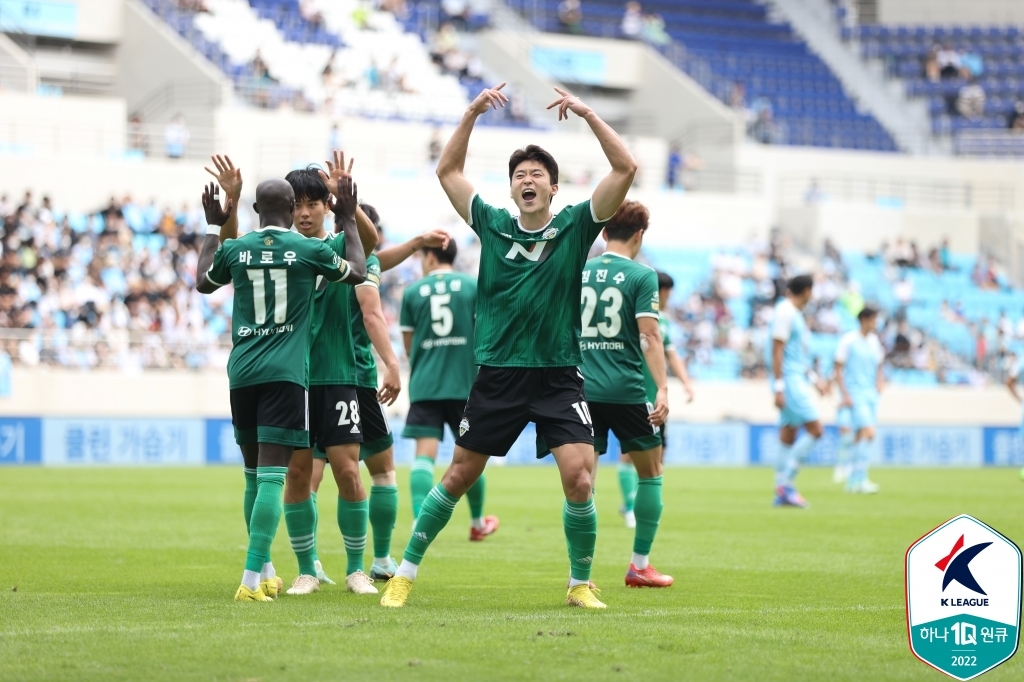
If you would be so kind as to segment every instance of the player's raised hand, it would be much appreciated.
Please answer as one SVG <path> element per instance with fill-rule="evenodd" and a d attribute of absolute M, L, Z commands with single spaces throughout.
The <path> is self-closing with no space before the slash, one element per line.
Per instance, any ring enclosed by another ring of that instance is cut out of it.
<path fill-rule="evenodd" d="M 226 207 L 222 207 L 220 201 L 220 187 L 216 184 L 211 182 L 208 186 L 204 187 L 202 202 L 206 218 L 208 224 L 213 225 L 224 226 L 231 214 L 233 207 L 233 201 L 228 199 Z"/>
<path fill-rule="evenodd" d="M 782 410 L 785 408 L 786 401 L 783 391 L 775 392 L 774 399 L 774 403 L 777 409 Z"/>
<path fill-rule="evenodd" d="M 667 387 L 658 390 L 653 410 L 649 413 L 648 421 L 654 426 L 661 426 L 666 422 L 669 413 L 668 396 L 668 390 Z"/>
<path fill-rule="evenodd" d="M 396 363 L 385 367 L 382 386 L 379 390 L 377 396 L 378 401 L 382 404 L 390 406 L 395 402 L 401 390 L 401 382 L 399 369 Z"/>
<path fill-rule="evenodd" d="M 568 119 L 568 110 L 581 117 L 585 116 L 592 111 L 590 107 L 584 103 L 577 97 L 566 91 L 555 86 L 555 91 L 561 96 L 545 108 L 549 110 L 556 107 L 558 108 L 558 120 Z"/>
<path fill-rule="evenodd" d="M 203 168 L 214 177 L 229 199 L 236 201 L 240 196 L 242 188 L 242 178 L 240 169 L 234 167 L 233 163 L 227 155 L 214 155 L 211 158 L 216 170 L 206 167 Z"/>
<path fill-rule="evenodd" d="M 507 96 L 500 91 L 507 83 L 503 82 L 491 88 L 487 88 L 481 91 L 470 105 L 469 110 L 479 115 L 486 113 L 490 109 L 497 109 L 504 106 L 509 100 Z"/>
<path fill-rule="evenodd" d="M 330 183 L 329 186 L 335 199 L 331 207 L 336 215 L 348 218 L 355 219 L 355 214 L 359 203 L 356 183 L 354 181 L 351 176 L 346 174 L 346 175 L 338 179 L 336 183 Z"/>
<path fill-rule="evenodd" d="M 422 246 L 426 248 L 446 248 L 453 237 L 447 231 L 439 229 L 435 229 L 422 235 Z"/>

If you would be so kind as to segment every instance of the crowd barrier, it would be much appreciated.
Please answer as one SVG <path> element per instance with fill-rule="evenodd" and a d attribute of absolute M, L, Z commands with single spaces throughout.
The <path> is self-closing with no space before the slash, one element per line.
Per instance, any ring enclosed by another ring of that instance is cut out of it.
<path fill-rule="evenodd" d="M 241 464 L 241 458 L 229 419 L 96 418 L 0 417 L 0 465 L 69 466 L 204 465 Z M 880 426 L 873 456 L 875 465 L 945 467 L 1024 466 L 1024 442 L 1018 429 L 1004 426 L 964 427 Z M 689 466 L 768 466 L 774 462 L 777 443 L 777 429 L 773 425 L 732 422 L 709 424 L 673 422 L 669 425 L 665 464 Z M 494 464 L 523 465 L 552 465 L 552 457 L 537 460 L 532 423 L 524 432 L 506 458 L 495 460 Z M 825 435 L 812 453 L 807 464 L 825 466 L 833 464 L 839 447 L 839 435 L 835 427 L 827 427 Z M 396 435 L 395 460 L 398 465 L 409 465 L 414 457 L 413 441 L 400 438 L 402 423 L 395 419 L 391 425 Z M 450 461 L 453 444 L 450 434 L 441 445 L 438 462 Z M 618 453 L 618 443 L 611 437 L 609 453 Z"/>

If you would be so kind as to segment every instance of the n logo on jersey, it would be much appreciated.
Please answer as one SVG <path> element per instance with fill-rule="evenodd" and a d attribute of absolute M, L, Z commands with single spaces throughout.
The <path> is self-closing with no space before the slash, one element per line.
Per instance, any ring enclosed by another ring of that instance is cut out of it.
<path fill-rule="evenodd" d="M 534 262 L 542 262 L 547 258 L 542 258 L 545 252 L 545 248 L 549 242 L 543 241 L 532 243 L 529 249 L 525 248 L 523 244 L 518 242 L 513 242 L 512 246 L 505 257 L 511 260 L 516 260 L 519 255 L 521 255 L 528 260 Z"/>

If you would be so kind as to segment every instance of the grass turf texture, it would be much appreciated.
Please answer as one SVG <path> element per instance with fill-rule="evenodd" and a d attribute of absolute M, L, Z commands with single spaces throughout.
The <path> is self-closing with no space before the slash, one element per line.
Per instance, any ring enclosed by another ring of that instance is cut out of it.
<path fill-rule="evenodd" d="M 1024 539 L 1024 486 L 1012 470 L 877 470 L 884 491 L 876 497 L 846 496 L 830 481 L 831 471 L 812 469 L 801 474 L 801 489 L 815 507 L 808 511 L 770 508 L 771 473 L 767 470 L 668 469 L 665 476 L 665 513 L 652 557 L 656 566 L 677 579 L 669 590 L 630 590 L 621 584 L 633 539 L 617 513 L 619 498 L 614 468 L 603 467 L 598 479 L 600 530 L 594 576 L 610 609 L 591 613 L 563 606 L 568 567 L 561 525 L 562 498 L 554 468 L 490 468 L 486 512 L 501 515 L 501 530 L 483 543 L 468 543 L 468 509 L 464 501 L 427 556 L 407 609 L 385 611 L 374 597 L 349 595 L 340 584 L 307 597 L 282 597 L 272 605 L 233 603 L 244 560 L 245 532 L 241 514 L 242 472 L 232 468 L 162 469 L 3 469 L 0 478 L 0 679 L 151 680 L 178 679 L 233 680 L 347 679 L 402 680 L 508 679 L 947 680 L 911 656 L 904 626 L 903 559 L 906 548 L 922 534 L 953 515 L 969 512 L 1019 542 Z M 344 564 L 343 545 L 335 523 L 334 484 L 326 479 L 320 495 L 320 555 L 329 574 L 341 581 Z M 411 525 L 406 471 L 400 471 L 401 509 L 392 550 L 399 558 Z M 275 565 L 288 584 L 297 570 L 282 521 L 273 549 Z M 1024 679 L 1024 656 L 1017 656 L 983 678 L 992 681 Z"/>

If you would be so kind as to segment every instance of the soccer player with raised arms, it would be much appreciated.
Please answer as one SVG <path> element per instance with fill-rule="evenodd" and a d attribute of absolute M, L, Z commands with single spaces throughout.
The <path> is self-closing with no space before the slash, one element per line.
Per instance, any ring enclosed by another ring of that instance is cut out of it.
<path fill-rule="evenodd" d="M 416 456 L 409 476 L 414 520 L 419 514 L 424 500 L 434 486 L 433 472 L 439 441 L 443 439 L 445 423 L 449 426 L 453 437 L 457 437 L 464 408 L 477 372 L 473 351 L 477 283 L 473 277 L 454 271 L 453 265 L 457 255 L 457 245 L 452 239 L 446 247 L 426 247 L 421 251 L 423 278 L 406 286 L 401 306 L 400 321 L 405 349 L 410 362 L 409 409 L 402 436 L 416 440 Z M 499 523 L 497 516 L 484 516 L 485 474 L 481 475 L 467 492 L 471 515 L 470 541 L 480 541 L 497 530 Z"/>
<path fill-rule="evenodd" d="M 436 172 L 453 207 L 479 236 L 481 245 L 475 336 L 475 360 L 480 367 L 461 420 L 452 464 L 424 502 L 399 569 L 386 587 L 380 603 L 388 608 L 406 605 L 418 568 L 431 542 L 450 519 L 456 504 L 482 474 L 490 456 L 504 456 L 531 420 L 554 454 L 564 491 L 563 522 L 571 568 L 571 579 L 566 604 L 588 608 L 606 608 L 588 586 L 597 538 L 597 517 L 592 497 L 593 431 L 580 372 L 580 316 L 581 276 L 591 245 L 624 200 L 638 166 L 617 134 L 580 100 L 563 90 L 549 108 L 557 108 L 559 121 L 571 112 L 587 121 L 612 167 L 589 199 L 553 214 L 551 204 L 558 191 L 558 167 L 552 156 L 535 144 L 514 152 L 509 161 L 510 194 L 519 211 L 517 218 L 480 198 L 463 172 L 469 141 L 477 117 L 508 102 L 500 86 L 483 90 L 468 108 L 444 150 Z"/>
<path fill-rule="evenodd" d="M 221 243 L 220 236 L 235 206 L 230 198 L 226 209 L 220 208 L 219 189 L 211 183 L 204 193 L 203 203 L 209 225 L 198 263 L 197 291 L 208 294 L 229 283 L 233 284 L 233 346 L 228 365 L 233 426 L 243 455 L 246 478 L 244 508 L 250 540 L 243 578 L 234 598 L 239 601 L 267 601 L 278 595 L 279 584 L 269 565 L 270 548 L 282 515 L 282 489 L 293 450 L 309 447 L 307 359 L 314 291 L 319 276 L 328 282 L 360 283 L 365 277 L 365 260 L 354 217 L 357 201 L 356 186 L 346 177 L 338 183 L 335 209 L 346 237 L 333 248 L 321 241 L 308 239 L 290 231 L 295 211 L 295 195 L 290 184 L 282 179 L 267 180 L 257 186 L 255 207 L 261 226 L 247 235 Z M 342 244 L 350 262 L 339 256 Z"/>
<path fill-rule="evenodd" d="M 813 292 L 813 279 L 808 275 L 798 275 L 788 282 L 786 297 L 776 305 L 771 331 L 772 345 L 772 387 L 775 405 L 780 411 L 780 442 L 776 468 L 774 505 L 806 508 L 810 504 L 795 490 L 794 483 L 799 467 L 824 432 L 811 392 L 812 383 L 822 395 L 828 388 L 811 372 L 808 345 L 810 333 L 802 314 L 810 300 Z M 802 427 L 806 431 L 797 441 L 797 435 Z"/>
<path fill-rule="evenodd" d="M 636 522 L 632 560 L 624 577 L 628 587 L 669 587 L 674 578 L 659 573 L 648 561 L 662 512 L 662 438 L 659 428 L 666 421 L 669 410 L 664 347 L 659 324 L 659 293 L 657 273 L 651 268 L 633 261 L 640 251 L 649 220 L 648 210 L 638 202 L 626 201 L 602 231 L 608 246 L 604 254 L 587 262 L 582 274 L 581 320 L 582 324 L 581 346 L 584 360 L 582 367 L 594 430 L 595 469 L 598 456 L 606 452 L 609 429 L 615 434 L 635 468 L 639 479 L 633 507 Z M 644 367 L 646 363 L 656 388 L 653 403 L 648 401 L 645 386 Z"/>
<path fill-rule="evenodd" d="M 851 471 L 846 481 L 846 492 L 872 494 L 879 492 L 879 486 L 868 478 L 868 469 L 877 420 L 877 407 L 883 384 L 882 363 L 884 356 L 884 350 L 875 332 L 878 310 L 866 305 L 858 314 L 859 329 L 847 333 L 841 338 L 834 356 L 835 379 L 841 395 L 841 405 L 849 409 L 854 440 Z"/>

